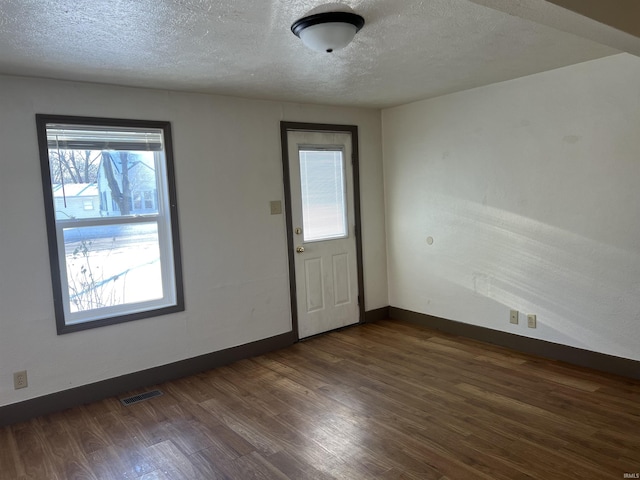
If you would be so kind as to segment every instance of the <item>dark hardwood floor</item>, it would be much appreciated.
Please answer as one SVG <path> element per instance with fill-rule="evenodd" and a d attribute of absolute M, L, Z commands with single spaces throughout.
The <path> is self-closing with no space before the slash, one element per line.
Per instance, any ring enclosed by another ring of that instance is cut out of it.
<path fill-rule="evenodd" d="M 425 479 L 623 479 L 625 474 L 640 474 L 640 382 L 517 353 L 509 350 L 399 322 L 383 321 L 321 336 L 280 351 L 158 386 L 165 395 L 124 408 L 116 397 L 0 429 L 0 476 L 3 480 L 124 479 Z"/>

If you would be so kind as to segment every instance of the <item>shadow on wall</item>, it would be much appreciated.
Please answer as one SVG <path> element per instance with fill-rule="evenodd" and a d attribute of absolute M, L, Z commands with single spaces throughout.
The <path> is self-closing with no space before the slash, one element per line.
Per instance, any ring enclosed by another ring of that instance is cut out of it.
<path fill-rule="evenodd" d="M 537 314 L 544 322 L 543 328 L 557 341 L 572 339 L 569 344 L 606 353 L 628 350 L 628 358 L 637 358 L 638 324 L 640 317 L 640 254 L 603 244 L 558 228 L 502 210 L 444 195 L 433 195 L 433 202 L 438 208 L 427 212 L 421 223 L 427 231 L 438 239 L 432 247 L 416 246 L 415 251 L 422 251 L 421 260 L 404 257 L 404 268 L 415 269 L 425 282 L 445 280 L 475 294 L 495 301 L 507 307 Z"/>

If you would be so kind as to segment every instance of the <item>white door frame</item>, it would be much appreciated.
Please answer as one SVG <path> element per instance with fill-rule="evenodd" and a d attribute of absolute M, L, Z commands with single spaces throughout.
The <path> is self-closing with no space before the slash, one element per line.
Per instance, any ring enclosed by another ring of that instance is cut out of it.
<path fill-rule="evenodd" d="M 293 224 L 291 204 L 291 182 L 289 166 L 289 156 L 288 133 L 292 131 L 345 133 L 351 135 L 352 151 L 353 195 L 355 218 L 357 274 L 358 294 L 359 323 L 363 323 L 365 318 L 363 261 L 362 250 L 359 169 L 358 126 L 290 122 L 280 121 L 285 207 L 285 218 L 287 235 L 291 310 L 292 320 L 292 328 L 296 342 L 300 339 L 299 335 L 297 293 L 295 270 L 295 250 Z"/>

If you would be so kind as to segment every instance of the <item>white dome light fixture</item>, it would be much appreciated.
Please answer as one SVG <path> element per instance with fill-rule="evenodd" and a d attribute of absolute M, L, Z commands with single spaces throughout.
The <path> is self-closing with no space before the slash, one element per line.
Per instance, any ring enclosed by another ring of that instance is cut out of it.
<path fill-rule="evenodd" d="M 303 43 L 309 48 L 316 51 L 329 53 L 346 47 L 353 39 L 355 35 L 364 25 L 364 18 L 357 14 L 346 12 L 327 12 L 308 16 L 298 20 L 292 24 L 291 31 L 302 40 Z"/>

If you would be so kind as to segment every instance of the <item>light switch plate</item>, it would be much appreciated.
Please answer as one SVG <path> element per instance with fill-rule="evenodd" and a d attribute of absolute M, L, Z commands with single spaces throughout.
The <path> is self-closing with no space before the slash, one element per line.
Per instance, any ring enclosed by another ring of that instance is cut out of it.
<path fill-rule="evenodd" d="M 271 215 L 275 215 L 282 214 L 282 204 L 280 200 L 276 201 L 271 201 L 270 204 L 270 211 Z"/>

